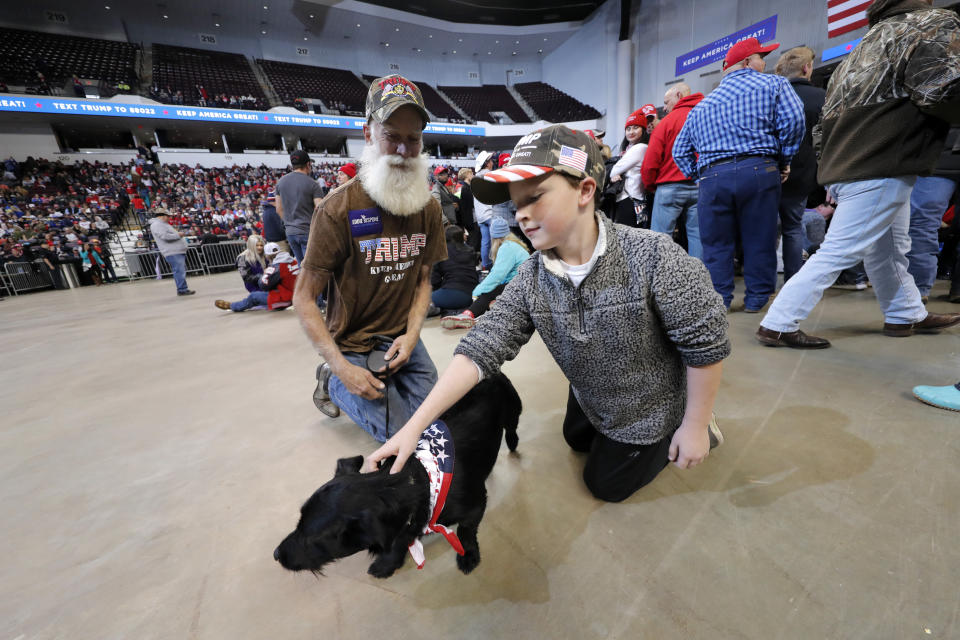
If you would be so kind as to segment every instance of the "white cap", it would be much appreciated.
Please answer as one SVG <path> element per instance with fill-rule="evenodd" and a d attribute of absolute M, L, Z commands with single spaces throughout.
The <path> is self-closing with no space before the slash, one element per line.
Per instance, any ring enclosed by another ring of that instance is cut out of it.
<path fill-rule="evenodd" d="M 268 242 L 264 248 L 264 252 L 266 256 L 273 256 L 280 252 L 280 247 L 278 243 L 272 242 Z"/>
<path fill-rule="evenodd" d="M 476 158 L 475 167 L 474 171 L 477 173 L 482 169 L 484 165 L 489 159 L 493 157 L 492 153 L 488 151 L 481 151 Z"/>

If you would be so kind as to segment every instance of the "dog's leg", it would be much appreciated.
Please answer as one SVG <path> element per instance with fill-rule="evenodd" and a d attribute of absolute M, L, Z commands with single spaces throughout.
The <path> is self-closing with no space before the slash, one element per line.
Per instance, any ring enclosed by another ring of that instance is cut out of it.
<path fill-rule="evenodd" d="M 480 563 L 480 554 L 477 537 L 479 524 L 484 514 L 487 500 L 485 489 L 482 495 L 482 499 L 477 507 L 468 513 L 461 519 L 457 529 L 457 535 L 464 549 L 464 554 L 456 559 L 458 567 L 464 574 L 469 574 Z"/>
<path fill-rule="evenodd" d="M 368 569 L 368 574 L 377 578 L 388 578 L 397 570 L 402 567 L 405 561 L 409 544 L 402 542 L 401 538 L 396 538 L 389 549 L 377 555 L 375 560 Z"/>

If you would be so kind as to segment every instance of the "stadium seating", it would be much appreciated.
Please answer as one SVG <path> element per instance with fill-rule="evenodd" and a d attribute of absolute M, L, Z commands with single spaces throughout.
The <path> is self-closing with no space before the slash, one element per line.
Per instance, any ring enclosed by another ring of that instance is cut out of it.
<path fill-rule="evenodd" d="M 342 112 L 364 113 L 367 88 L 359 78 L 351 72 L 342 70 L 258 59 L 257 62 L 264 71 L 284 104 L 293 106 L 297 98 L 306 98 L 322 100 L 329 108 L 337 108 L 334 103 L 342 103 Z"/>
<path fill-rule="evenodd" d="M 508 91 L 504 85 L 484 85 L 480 86 L 437 86 L 471 118 L 495 123 L 495 118 L 489 114 L 493 111 L 505 112 L 515 123 L 529 123 L 530 119 Z"/>
<path fill-rule="evenodd" d="M 440 96 L 433 87 L 424 82 L 413 81 L 419 88 L 423 97 L 426 107 L 431 114 L 437 118 L 445 119 L 451 122 L 465 123 L 464 118 Z"/>
<path fill-rule="evenodd" d="M 543 82 L 515 83 L 514 88 L 523 98 L 540 118 L 547 121 L 557 123 L 599 118 L 601 114 L 591 106 L 581 103 L 565 93 Z"/>
<path fill-rule="evenodd" d="M 207 106 L 227 106 L 214 101 L 215 97 L 224 94 L 228 96 L 252 96 L 256 103 L 236 104 L 237 107 L 264 109 L 268 108 L 267 100 L 245 57 L 241 54 L 225 53 L 159 44 L 153 44 L 153 84 L 164 92 L 174 94 L 178 91 L 183 92 L 184 104 L 199 105 L 198 86 L 203 86 L 208 95 Z M 154 92 L 154 97 L 166 102 L 174 102 L 173 98 L 167 99 L 161 94 Z"/>
<path fill-rule="evenodd" d="M 73 76 L 95 79 L 114 84 L 121 82 L 136 84 L 137 76 L 134 67 L 138 46 L 130 43 L 82 37 L 52 34 L 4 28 L 0 28 L 0 80 L 7 84 L 20 85 L 40 85 L 38 72 L 42 73 L 48 85 L 61 85 Z"/>

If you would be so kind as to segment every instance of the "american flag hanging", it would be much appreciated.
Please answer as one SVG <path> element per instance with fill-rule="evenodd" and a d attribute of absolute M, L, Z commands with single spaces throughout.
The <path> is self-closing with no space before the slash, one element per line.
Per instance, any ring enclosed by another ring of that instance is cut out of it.
<path fill-rule="evenodd" d="M 828 37 L 832 38 L 867 25 L 868 21 L 866 11 L 874 0 L 828 0 L 827 4 L 828 22 Z"/>

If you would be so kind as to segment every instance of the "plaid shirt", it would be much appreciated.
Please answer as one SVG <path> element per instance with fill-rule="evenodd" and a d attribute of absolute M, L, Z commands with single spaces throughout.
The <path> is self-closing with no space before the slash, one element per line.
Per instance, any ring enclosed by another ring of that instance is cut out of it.
<path fill-rule="evenodd" d="M 718 161 L 744 155 L 763 155 L 776 158 L 781 168 L 786 167 L 797 152 L 805 131 L 805 122 L 803 104 L 787 79 L 780 76 L 763 74 L 749 68 L 727 74 L 716 89 L 690 111 L 685 124 L 676 139 L 673 148 L 674 161 L 681 172 L 688 177 L 698 178 L 700 169 Z"/>

